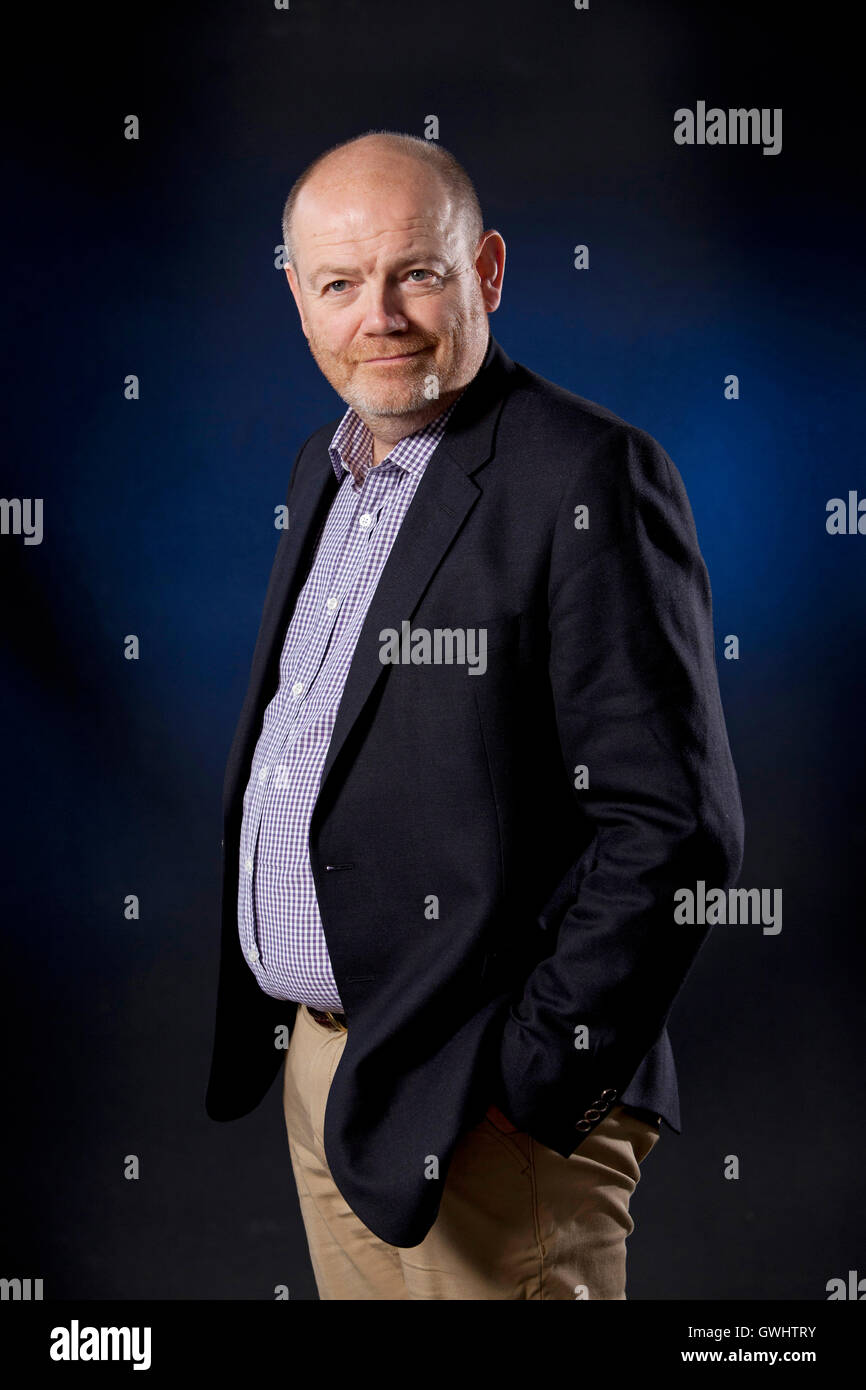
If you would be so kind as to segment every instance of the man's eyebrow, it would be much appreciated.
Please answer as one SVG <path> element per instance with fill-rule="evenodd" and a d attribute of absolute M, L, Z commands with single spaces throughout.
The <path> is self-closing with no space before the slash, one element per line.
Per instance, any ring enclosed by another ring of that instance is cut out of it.
<path fill-rule="evenodd" d="M 323 276 L 345 278 L 357 273 L 357 268 L 351 268 L 336 266 L 323 266 L 317 268 L 311 272 L 308 278 L 308 283 L 313 284 Z"/>
<path fill-rule="evenodd" d="M 335 265 L 327 265 L 314 269 L 308 278 L 308 284 L 313 285 L 324 276 L 331 278 L 348 278 L 358 274 L 358 268 Z M 411 251 L 400 257 L 394 263 L 394 268 L 398 269 L 407 265 L 420 262 L 435 262 L 446 263 L 447 258 L 442 254 L 425 250 Z"/>

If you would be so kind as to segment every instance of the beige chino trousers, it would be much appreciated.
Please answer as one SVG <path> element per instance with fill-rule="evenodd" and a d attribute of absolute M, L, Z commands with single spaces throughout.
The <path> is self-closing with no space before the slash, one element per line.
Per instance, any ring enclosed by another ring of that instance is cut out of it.
<path fill-rule="evenodd" d="M 447 1173 L 438 1216 L 424 1240 L 413 1248 L 393 1247 L 372 1233 L 351 1210 L 331 1177 L 323 1148 L 325 1102 L 348 1035 L 319 1024 L 300 1003 L 283 1071 L 283 1106 L 291 1161 L 317 1289 L 321 1300 L 625 1300 L 626 1240 L 634 1228 L 628 1205 L 640 1177 L 640 1167 L 659 1139 L 659 1128 L 617 1104 L 567 1159 L 517 1129 L 492 1105 L 483 1120 L 460 1138 Z"/>

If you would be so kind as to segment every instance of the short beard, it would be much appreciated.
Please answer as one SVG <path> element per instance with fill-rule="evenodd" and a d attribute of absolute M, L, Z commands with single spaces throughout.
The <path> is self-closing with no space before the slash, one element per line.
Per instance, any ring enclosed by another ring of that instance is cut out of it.
<path fill-rule="evenodd" d="M 413 384 L 408 401 L 404 398 L 402 402 L 390 406 L 368 396 L 364 391 L 349 387 L 337 394 L 358 413 L 371 418 L 391 418 L 414 415 L 428 407 L 432 399 L 425 394 L 424 378 Z"/>

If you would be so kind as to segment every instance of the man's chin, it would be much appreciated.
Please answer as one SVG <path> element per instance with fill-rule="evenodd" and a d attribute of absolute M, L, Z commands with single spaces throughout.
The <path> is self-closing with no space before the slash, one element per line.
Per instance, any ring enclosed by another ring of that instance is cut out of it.
<path fill-rule="evenodd" d="M 392 393 L 369 394 L 352 391 L 340 393 L 344 401 L 358 412 L 368 418 L 392 418 L 404 416 L 409 417 L 428 407 L 430 402 L 422 390 L 415 392 L 407 392 L 396 395 Z"/>

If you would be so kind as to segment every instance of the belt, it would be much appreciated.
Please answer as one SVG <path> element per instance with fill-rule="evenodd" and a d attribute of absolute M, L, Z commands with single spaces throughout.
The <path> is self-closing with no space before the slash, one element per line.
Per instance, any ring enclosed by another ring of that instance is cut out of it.
<path fill-rule="evenodd" d="M 347 1020 L 345 1013 L 336 1013 L 329 1011 L 322 1011 L 306 1006 L 310 1015 L 317 1023 L 334 1031 L 347 1031 Z"/>

